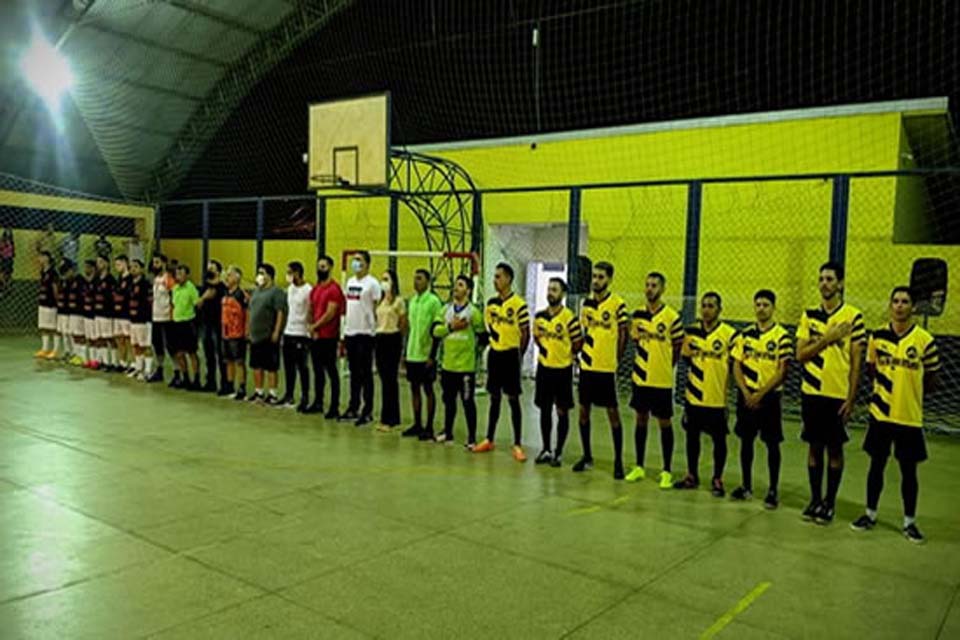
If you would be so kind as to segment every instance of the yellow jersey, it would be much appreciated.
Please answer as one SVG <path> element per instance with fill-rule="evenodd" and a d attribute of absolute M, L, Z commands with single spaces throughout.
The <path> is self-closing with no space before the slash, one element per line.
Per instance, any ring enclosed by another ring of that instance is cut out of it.
<path fill-rule="evenodd" d="M 631 336 L 635 343 L 636 353 L 634 360 L 632 377 L 633 383 L 639 386 L 661 388 L 673 388 L 673 347 L 682 343 L 684 336 L 684 329 L 678 312 L 668 305 L 663 305 L 654 314 L 644 307 L 633 312 L 631 327 Z"/>
<path fill-rule="evenodd" d="M 741 332 L 738 336 L 731 357 L 740 363 L 747 387 L 751 391 L 757 391 L 777 375 L 782 362 L 791 360 L 793 353 L 793 345 L 791 337 L 785 328 L 780 323 L 775 323 L 764 332 L 756 324 Z M 783 381 L 775 390 L 782 391 Z"/>
<path fill-rule="evenodd" d="M 534 323 L 539 352 L 538 361 L 540 366 L 559 369 L 571 367 L 573 363 L 573 343 L 581 339 L 582 335 L 580 324 L 575 314 L 568 307 L 564 307 L 555 315 L 551 315 L 549 308 L 536 313 Z"/>
<path fill-rule="evenodd" d="M 515 293 L 511 293 L 505 300 L 496 295 L 488 301 L 484 313 L 484 320 L 489 337 L 489 343 L 491 348 L 496 351 L 504 351 L 520 348 L 522 326 L 529 326 L 529 312 L 525 301 Z"/>
<path fill-rule="evenodd" d="M 584 337 L 584 344 L 580 355 L 581 369 L 587 371 L 616 373 L 618 364 L 618 343 L 620 327 L 628 324 L 628 316 L 625 301 L 618 295 L 609 293 L 600 301 L 591 296 L 583 302 L 580 314 L 580 322 Z"/>
<path fill-rule="evenodd" d="M 843 303 L 830 313 L 820 307 L 808 309 L 801 316 L 796 335 L 798 340 L 808 340 L 824 335 L 829 327 L 843 323 L 850 323 L 852 331 L 848 336 L 826 348 L 812 359 L 803 364 L 801 392 L 805 394 L 825 396 L 837 399 L 846 399 L 849 389 L 849 379 L 851 364 L 851 345 L 858 347 L 865 346 L 867 339 L 862 313 L 853 306 Z"/>
<path fill-rule="evenodd" d="M 937 345 L 932 335 L 914 324 L 904 335 L 897 335 L 891 325 L 875 331 L 869 341 L 867 362 L 876 366 L 870 409 L 871 416 L 879 421 L 915 427 L 923 427 L 923 380 L 926 373 L 939 370 L 941 366 Z"/>
<path fill-rule="evenodd" d="M 696 406 L 720 408 L 726 407 L 731 353 L 736 341 L 737 331 L 728 324 L 720 322 L 708 333 L 702 323 L 686 328 L 682 351 L 684 357 L 689 359 L 685 392 L 685 401 Z"/>

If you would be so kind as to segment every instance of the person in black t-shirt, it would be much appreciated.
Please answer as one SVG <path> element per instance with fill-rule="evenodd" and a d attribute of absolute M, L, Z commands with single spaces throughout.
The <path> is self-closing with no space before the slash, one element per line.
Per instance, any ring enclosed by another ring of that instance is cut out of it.
<path fill-rule="evenodd" d="M 223 296 L 227 293 L 227 288 L 221 279 L 222 267 L 221 262 L 211 259 L 208 263 L 198 305 L 198 313 L 200 324 L 200 330 L 207 373 L 206 383 L 203 390 L 209 392 L 218 391 L 217 382 L 217 373 L 219 369 L 221 386 L 219 395 L 225 395 L 226 382 L 225 365 L 222 355 L 221 316 L 221 303 Z"/>
<path fill-rule="evenodd" d="M 153 282 L 144 277 L 144 262 L 138 258 L 131 260 L 131 276 L 128 307 L 130 322 L 130 333 L 135 362 L 133 373 L 128 375 L 146 383 L 150 373 L 153 369 L 152 334 L 151 326 L 153 306 Z"/>
<path fill-rule="evenodd" d="M 114 260 L 114 267 L 117 273 L 117 282 L 113 292 L 114 332 L 114 338 L 116 345 L 116 366 L 130 375 L 135 375 L 133 368 L 133 359 L 131 354 L 130 335 L 129 301 L 131 281 L 129 266 L 129 261 L 126 255 L 120 254 Z"/>
<path fill-rule="evenodd" d="M 60 265 L 60 281 L 56 292 L 57 312 L 57 333 L 62 343 L 62 350 L 56 355 L 65 361 L 69 361 L 73 353 L 72 335 L 70 329 L 70 318 L 68 306 L 68 297 L 75 273 L 74 264 L 71 260 L 63 259 Z"/>

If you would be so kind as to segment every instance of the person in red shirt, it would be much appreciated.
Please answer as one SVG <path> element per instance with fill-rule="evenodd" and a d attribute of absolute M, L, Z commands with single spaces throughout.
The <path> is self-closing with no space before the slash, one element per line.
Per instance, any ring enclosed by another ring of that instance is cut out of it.
<path fill-rule="evenodd" d="M 249 295 L 241 288 L 242 272 L 239 267 L 232 265 L 227 269 L 226 290 L 221 300 L 222 357 L 225 364 L 225 381 L 218 395 L 224 396 L 231 395 L 236 401 L 244 400 L 246 395 L 245 384 L 246 377 L 245 364 L 247 348 L 246 331 L 248 320 Z"/>
<path fill-rule="evenodd" d="M 311 413 L 323 413 L 325 378 L 329 376 L 331 389 L 331 400 L 328 412 L 323 416 L 327 419 L 337 419 L 339 415 L 339 404 L 340 382 L 337 367 L 337 359 L 340 334 L 340 320 L 345 308 L 345 299 L 341 287 L 330 275 L 335 261 L 330 256 L 322 256 L 317 263 L 317 284 L 313 288 L 310 295 L 312 314 L 312 322 L 309 327 L 311 334 L 311 358 L 315 376 L 315 401 L 307 410 Z"/>

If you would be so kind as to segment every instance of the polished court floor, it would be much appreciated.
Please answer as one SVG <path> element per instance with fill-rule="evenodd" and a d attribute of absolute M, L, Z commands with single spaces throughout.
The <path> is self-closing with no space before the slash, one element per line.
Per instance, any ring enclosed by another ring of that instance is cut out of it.
<path fill-rule="evenodd" d="M 601 415 L 594 418 L 598 469 L 583 475 L 531 464 L 540 442 L 533 410 L 525 410 L 529 462 L 520 466 L 508 456 L 509 423 L 501 422 L 499 449 L 484 456 L 466 454 L 461 448 L 418 443 L 283 410 L 246 405 L 32 361 L 33 341 L 0 337 L 0 638 L 561 638 L 768 638 L 960 638 L 960 441 L 930 437 L 931 460 L 921 467 L 920 525 L 930 541 L 918 548 L 900 536 L 899 478 L 890 466 L 877 530 L 857 535 L 847 525 L 861 510 L 866 461 L 858 446 L 863 433 L 854 431 L 836 524 L 822 528 L 799 520 L 806 493 L 806 473 L 796 425 L 788 425 L 781 510 L 766 513 L 757 499 L 743 505 L 715 499 L 707 492 L 660 492 L 652 479 L 631 486 L 611 479 L 608 436 Z M 738 484 L 737 443 L 732 439 L 727 488 Z M 765 491 L 765 456 L 758 448 L 755 485 Z M 651 433 L 649 471 L 659 470 L 659 444 Z M 573 432 L 566 462 L 580 451 Z M 684 465 L 681 434 L 675 468 Z M 711 451 L 705 441 L 704 474 Z"/>

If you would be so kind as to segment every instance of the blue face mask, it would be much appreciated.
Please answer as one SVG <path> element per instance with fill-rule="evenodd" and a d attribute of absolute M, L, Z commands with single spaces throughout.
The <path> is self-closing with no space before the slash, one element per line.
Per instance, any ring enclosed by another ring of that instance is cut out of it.
<path fill-rule="evenodd" d="M 362 271 L 363 266 L 362 262 L 358 259 L 354 259 L 351 263 L 352 270 L 356 275 Z"/>

